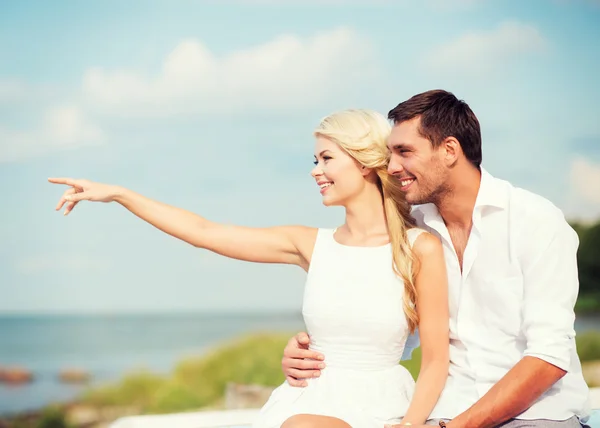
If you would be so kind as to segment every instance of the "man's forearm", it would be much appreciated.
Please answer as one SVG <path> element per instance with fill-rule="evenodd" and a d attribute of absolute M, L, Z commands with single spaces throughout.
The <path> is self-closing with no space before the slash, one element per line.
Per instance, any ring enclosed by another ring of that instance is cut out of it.
<path fill-rule="evenodd" d="M 525 357 L 517 364 L 475 404 L 465 412 L 459 415 L 446 425 L 450 428 L 491 428 L 519 415 L 530 407 L 541 395 L 566 374 L 564 370 L 535 357 Z"/>

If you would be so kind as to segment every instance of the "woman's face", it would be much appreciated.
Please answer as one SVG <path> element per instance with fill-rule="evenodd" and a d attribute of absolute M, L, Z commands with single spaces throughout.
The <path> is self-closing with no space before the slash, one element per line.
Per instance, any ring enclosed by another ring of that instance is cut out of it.
<path fill-rule="evenodd" d="M 365 177 L 362 172 L 364 170 L 360 164 L 333 141 L 323 137 L 317 137 L 315 148 L 315 166 L 311 173 L 320 189 L 324 206 L 345 206 L 347 202 L 362 191 L 365 185 Z"/>

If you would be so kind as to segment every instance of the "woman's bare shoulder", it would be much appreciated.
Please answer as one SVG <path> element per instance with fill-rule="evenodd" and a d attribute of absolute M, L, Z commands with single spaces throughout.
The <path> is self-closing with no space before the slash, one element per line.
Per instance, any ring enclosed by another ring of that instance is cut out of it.
<path fill-rule="evenodd" d="M 423 229 L 419 228 L 413 228 L 408 231 L 416 235 L 412 247 L 415 254 L 421 258 L 425 256 L 434 255 L 439 254 L 443 252 L 442 244 L 439 238 L 431 233 Z"/>

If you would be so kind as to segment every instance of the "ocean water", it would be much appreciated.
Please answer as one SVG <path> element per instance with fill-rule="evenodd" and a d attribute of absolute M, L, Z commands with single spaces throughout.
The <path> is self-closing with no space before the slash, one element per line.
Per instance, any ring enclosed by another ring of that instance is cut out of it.
<path fill-rule="evenodd" d="M 35 378 L 34 382 L 20 386 L 8 386 L 0 383 L 0 414 L 14 413 L 39 408 L 51 402 L 64 401 L 74 398 L 83 390 L 82 386 L 61 384 L 57 378 L 59 371 L 66 368 L 81 368 L 91 373 L 94 382 L 99 383 L 117 379 L 126 373 L 139 368 L 146 368 L 158 373 L 168 373 L 178 361 L 187 356 L 200 355 L 208 349 L 222 342 L 250 332 L 266 331 L 294 333 L 305 328 L 300 314 L 279 315 L 223 314 L 181 314 L 153 315 L 13 316 L 0 316 L 0 367 L 21 366 L 33 371 Z M 576 324 L 576 331 L 600 330 L 600 315 L 593 317 L 579 317 Z"/>
<path fill-rule="evenodd" d="M 14 413 L 39 408 L 51 402 L 65 401 L 75 397 L 86 387 L 79 385 L 69 385 L 60 383 L 57 376 L 61 369 L 80 368 L 89 372 L 96 383 L 115 380 L 126 373 L 139 368 L 145 368 L 158 373 L 168 373 L 178 361 L 187 356 L 200 355 L 209 348 L 229 339 L 254 331 L 295 332 L 305 328 L 300 314 L 287 315 L 203 314 L 180 314 L 154 315 L 94 315 L 0 316 L 0 367 L 20 366 L 31 370 L 35 377 L 33 382 L 19 386 L 10 386 L 0 383 L 0 414 Z"/>

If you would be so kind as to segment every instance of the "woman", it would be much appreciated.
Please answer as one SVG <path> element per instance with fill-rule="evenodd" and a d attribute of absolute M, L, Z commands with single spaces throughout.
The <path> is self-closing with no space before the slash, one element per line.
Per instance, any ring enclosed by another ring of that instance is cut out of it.
<path fill-rule="evenodd" d="M 255 262 L 295 264 L 308 272 L 302 311 L 312 342 L 311 347 L 327 355 L 327 367 L 319 378 L 310 379 L 306 388 L 294 388 L 285 382 L 274 391 L 255 423 L 256 428 L 285 427 L 381 428 L 386 424 L 423 425 L 434 406 L 446 380 L 448 367 L 448 314 L 446 274 L 441 243 L 433 236 L 415 227 L 397 181 L 386 173 L 388 152 L 386 144 L 391 125 L 378 113 L 362 110 L 349 110 L 332 114 L 323 120 L 316 130 L 315 166 L 312 172 L 326 206 L 344 206 L 346 214 L 344 225 L 332 230 L 300 226 L 257 228 L 224 225 L 207 220 L 193 213 L 152 200 L 121 187 L 65 178 L 49 179 L 53 183 L 70 185 L 57 205 L 57 211 L 66 204 L 65 214 L 69 214 L 80 200 L 117 202 L 142 219 L 168 234 L 194 245 L 232 258 Z M 422 354 L 422 368 L 416 384 L 407 370 L 398 364 L 408 336 L 419 326 Z"/>

